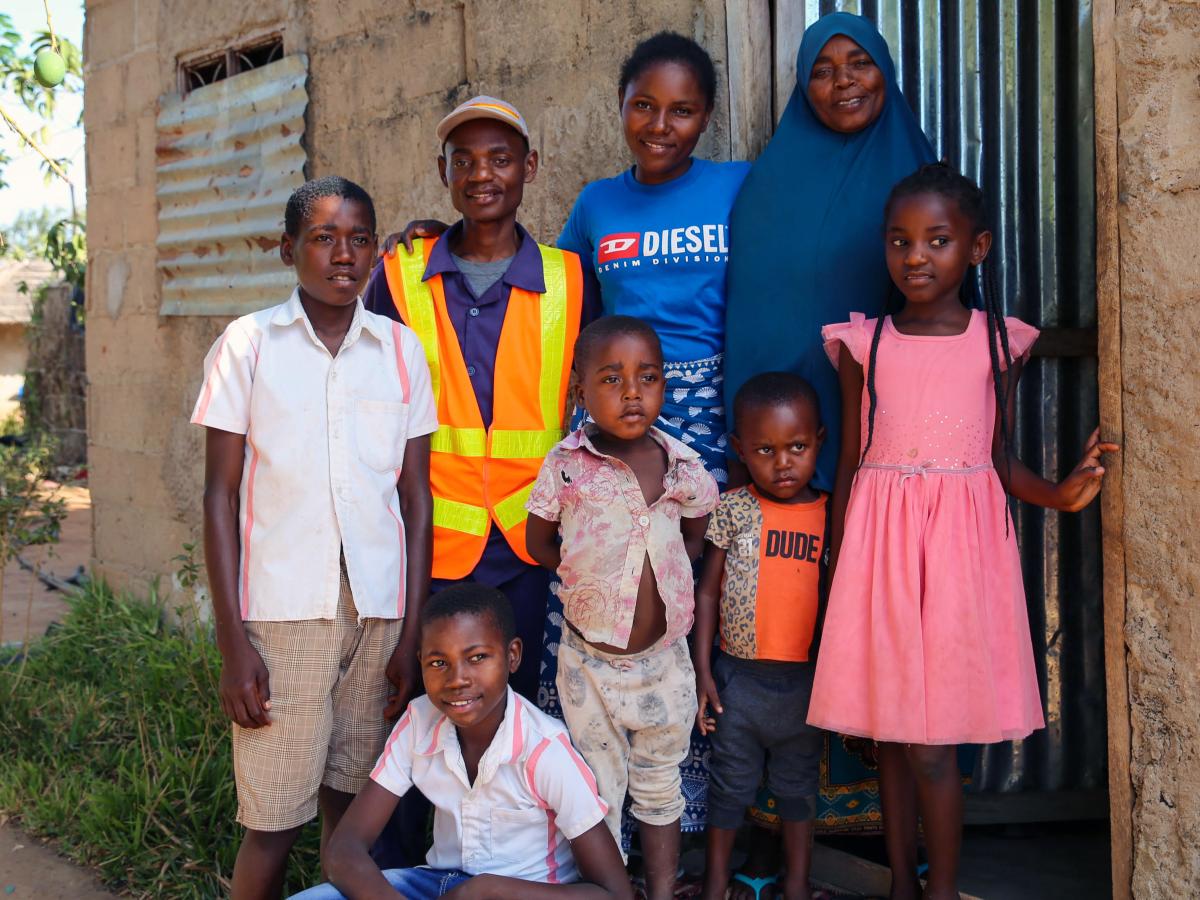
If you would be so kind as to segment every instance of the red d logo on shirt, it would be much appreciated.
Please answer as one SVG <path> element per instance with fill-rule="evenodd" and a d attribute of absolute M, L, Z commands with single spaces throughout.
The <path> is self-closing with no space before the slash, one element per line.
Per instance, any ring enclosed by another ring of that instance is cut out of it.
<path fill-rule="evenodd" d="M 639 232 L 613 234 L 603 237 L 598 244 L 597 263 L 603 263 L 617 259 L 632 258 L 638 256 L 638 246 L 641 235 Z"/>

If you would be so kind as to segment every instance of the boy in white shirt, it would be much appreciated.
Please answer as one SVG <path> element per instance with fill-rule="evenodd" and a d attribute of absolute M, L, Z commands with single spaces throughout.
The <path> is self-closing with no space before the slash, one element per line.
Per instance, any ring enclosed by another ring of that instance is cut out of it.
<path fill-rule="evenodd" d="M 295 900 L 322 900 L 405 897 L 414 900 L 450 895 L 460 900 L 487 898 L 594 897 L 626 900 L 633 895 L 617 847 L 603 819 L 608 808 L 598 795 L 593 774 L 573 748 L 563 724 L 547 716 L 508 687 L 508 676 L 518 668 L 522 650 L 509 601 L 497 588 L 465 582 L 435 594 L 421 613 L 420 661 L 426 694 L 413 701 L 394 729 L 368 783 L 350 807 L 329 843 L 323 862 L 333 885 L 321 885 L 297 895 Z M 368 851 L 402 796 L 415 785 L 435 806 L 433 843 L 426 867 L 379 871 Z"/>
<path fill-rule="evenodd" d="M 232 875 L 233 900 L 280 897 L 288 855 L 302 825 L 323 812 L 323 843 L 369 774 L 387 735 L 386 715 L 396 716 L 416 688 L 416 628 L 402 625 L 419 612 L 428 588 L 433 509 L 429 481 L 429 434 L 438 428 L 426 359 L 412 331 L 364 309 L 359 294 L 376 254 L 375 213 L 369 194 L 346 179 L 331 177 L 308 182 L 289 197 L 279 255 L 296 273 L 298 285 L 288 302 L 232 321 L 210 352 L 192 422 L 206 427 L 205 550 L 222 671 L 219 689 L 221 706 L 234 723 L 233 746 L 239 822 L 247 828 Z"/>

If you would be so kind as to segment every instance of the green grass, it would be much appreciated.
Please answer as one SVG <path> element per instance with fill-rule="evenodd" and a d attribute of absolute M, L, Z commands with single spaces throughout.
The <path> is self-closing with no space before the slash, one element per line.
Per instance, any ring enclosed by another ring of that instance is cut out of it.
<path fill-rule="evenodd" d="M 0 811 L 15 816 L 26 831 L 55 840 L 64 854 L 97 869 L 109 887 L 138 898 L 211 898 L 225 895 L 242 830 L 235 823 L 236 801 L 230 751 L 230 724 L 221 712 L 216 694 L 221 659 L 205 629 L 176 627 L 160 603 L 116 595 L 102 583 L 91 582 L 75 596 L 65 622 L 31 647 L 24 662 L 10 651 L 0 666 Z M 308 826 L 298 843 L 289 874 L 290 891 L 318 881 L 317 827 Z"/>

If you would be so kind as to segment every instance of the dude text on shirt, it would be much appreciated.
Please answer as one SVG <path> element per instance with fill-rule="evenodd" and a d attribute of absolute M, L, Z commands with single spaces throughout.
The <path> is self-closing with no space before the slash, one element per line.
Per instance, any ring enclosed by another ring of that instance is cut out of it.
<path fill-rule="evenodd" d="M 769 529 L 766 533 L 765 557 L 778 557 L 810 562 L 818 562 L 820 555 L 821 536 L 797 531 L 785 531 L 777 529 Z"/>

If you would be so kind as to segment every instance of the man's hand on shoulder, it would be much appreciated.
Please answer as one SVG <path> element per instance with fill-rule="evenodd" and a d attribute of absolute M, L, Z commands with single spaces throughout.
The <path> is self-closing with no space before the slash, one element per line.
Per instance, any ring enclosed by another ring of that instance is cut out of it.
<path fill-rule="evenodd" d="M 438 220 L 427 219 L 425 220 L 412 220 L 399 232 L 389 234 L 380 246 L 380 256 L 393 256 L 398 246 L 402 244 L 410 255 L 413 251 L 412 241 L 416 238 L 438 238 L 449 228 L 447 224 Z"/>

